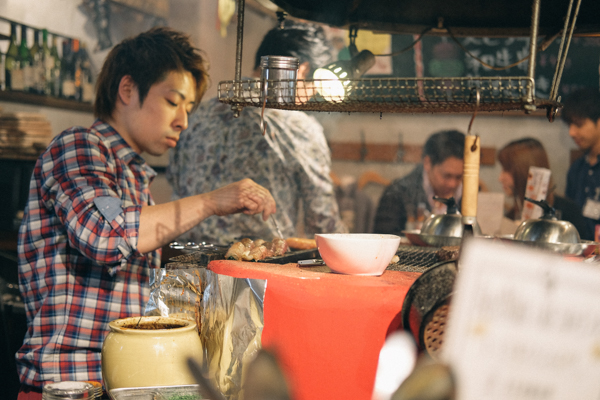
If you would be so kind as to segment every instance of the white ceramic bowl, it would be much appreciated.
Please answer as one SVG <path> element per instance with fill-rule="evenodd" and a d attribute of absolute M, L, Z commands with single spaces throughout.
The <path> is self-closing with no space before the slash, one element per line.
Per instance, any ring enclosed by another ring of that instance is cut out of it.
<path fill-rule="evenodd" d="M 317 246 L 319 252 L 326 265 L 333 271 L 338 273 L 356 275 L 373 275 L 377 276 L 383 273 L 398 249 L 401 240 L 400 236 L 385 234 L 315 234 Z"/>

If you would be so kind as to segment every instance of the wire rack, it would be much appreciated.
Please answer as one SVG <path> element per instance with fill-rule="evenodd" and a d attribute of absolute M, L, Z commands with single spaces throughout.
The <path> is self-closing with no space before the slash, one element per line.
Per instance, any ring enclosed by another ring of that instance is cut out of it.
<path fill-rule="evenodd" d="M 390 270 L 412 272 L 423 272 L 439 262 L 437 253 L 441 248 L 433 247 L 407 246 L 401 245 L 396 254 L 400 259 L 397 263 L 390 264 L 387 269 Z"/>
<path fill-rule="evenodd" d="M 324 90 L 338 84 L 336 80 L 253 80 L 223 81 L 219 83 L 218 97 L 221 102 L 241 107 L 251 106 L 292 110 L 336 112 L 382 112 L 415 113 L 493 111 L 511 111 L 520 110 L 528 112 L 541 108 L 556 108 L 561 105 L 554 101 L 535 98 L 535 82 L 529 77 L 478 77 L 462 78 L 365 78 L 342 81 L 345 86 L 344 94 L 323 96 Z M 480 99 L 478 104 L 476 95 L 478 91 Z"/>

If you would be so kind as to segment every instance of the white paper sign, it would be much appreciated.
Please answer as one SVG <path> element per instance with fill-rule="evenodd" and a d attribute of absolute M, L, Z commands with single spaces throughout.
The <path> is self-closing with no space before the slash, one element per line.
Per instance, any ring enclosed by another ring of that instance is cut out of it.
<path fill-rule="evenodd" d="M 551 172 L 549 169 L 531 166 L 529 169 L 525 193 L 525 197 L 539 201 L 546 199 L 550 180 Z M 521 221 L 524 221 L 528 219 L 540 218 L 543 214 L 542 208 L 528 201 L 524 201 L 522 213 L 521 217 Z"/>
<path fill-rule="evenodd" d="M 484 192 L 479 192 L 478 195 L 477 220 L 483 235 L 494 235 L 500 233 L 504 209 L 504 202 L 505 198 L 504 193 Z"/>
<path fill-rule="evenodd" d="M 472 239 L 466 242 L 461 254 L 460 264 L 441 356 L 451 367 L 457 378 L 457 400 L 563 400 L 567 399 L 600 400 L 600 267 L 580 262 L 568 261 L 557 255 L 513 244 L 506 244 L 479 239 Z"/>

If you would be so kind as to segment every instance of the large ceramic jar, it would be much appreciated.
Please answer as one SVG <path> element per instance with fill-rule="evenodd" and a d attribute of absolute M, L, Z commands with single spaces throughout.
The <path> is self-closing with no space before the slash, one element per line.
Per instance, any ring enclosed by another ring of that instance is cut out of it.
<path fill-rule="evenodd" d="M 194 321 L 169 317 L 148 317 L 144 316 L 116 320 L 109 323 L 110 332 L 105 339 L 102 349 L 102 372 L 104 385 L 107 391 L 115 388 L 181 385 L 197 383 L 188 367 L 187 359 L 191 357 L 201 364 L 203 355 L 201 342 Z"/>

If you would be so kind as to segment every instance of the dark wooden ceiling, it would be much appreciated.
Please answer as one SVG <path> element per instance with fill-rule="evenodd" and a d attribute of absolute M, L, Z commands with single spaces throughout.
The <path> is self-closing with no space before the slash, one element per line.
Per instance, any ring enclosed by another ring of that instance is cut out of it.
<path fill-rule="evenodd" d="M 377 32 L 398 33 L 420 33 L 427 28 L 449 27 L 453 34 L 460 36 L 529 36 L 530 32 L 533 0 L 270 0 L 294 17 L 346 28 L 353 25 L 359 28 Z M 570 0 L 541 0 L 539 31 L 540 35 L 553 35 L 559 32 L 563 27 Z M 581 0 L 581 4 L 575 34 L 589 36 L 600 35 L 600 0 Z M 433 29 L 430 33 L 447 34 L 444 29 Z"/>

